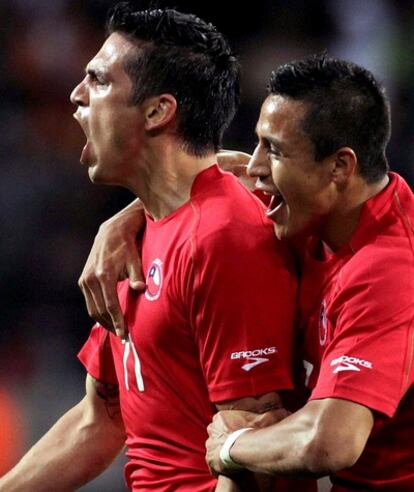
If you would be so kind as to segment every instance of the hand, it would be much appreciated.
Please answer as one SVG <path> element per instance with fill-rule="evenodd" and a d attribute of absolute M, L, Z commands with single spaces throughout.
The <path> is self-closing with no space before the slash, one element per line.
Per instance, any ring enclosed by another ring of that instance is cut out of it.
<path fill-rule="evenodd" d="M 222 150 L 217 153 L 217 160 L 219 165 L 222 170 L 230 172 L 234 174 L 241 181 L 244 186 L 252 192 L 255 188 L 256 178 L 250 177 L 247 173 L 247 167 L 251 157 L 249 154 L 242 152 L 227 150 Z"/>
<path fill-rule="evenodd" d="M 258 428 L 267 427 L 280 421 L 287 417 L 289 413 L 286 409 L 282 408 L 259 414 L 247 411 L 231 410 L 227 410 L 221 411 L 214 415 L 213 420 L 210 424 L 207 429 L 209 437 L 206 443 L 206 460 L 211 472 L 215 475 L 228 473 L 221 462 L 219 455 L 221 449 L 228 436 L 233 432 L 239 429 L 247 427 Z"/>
<path fill-rule="evenodd" d="M 141 271 L 141 264 L 136 239 L 138 233 L 143 227 L 146 222 L 141 203 L 136 201 L 101 225 L 78 283 L 84 295 L 89 316 L 111 331 L 125 339 L 127 335 L 127 327 L 121 310 L 117 293 L 117 282 L 128 277 L 131 288 L 138 291 L 143 291 L 145 287 Z"/>

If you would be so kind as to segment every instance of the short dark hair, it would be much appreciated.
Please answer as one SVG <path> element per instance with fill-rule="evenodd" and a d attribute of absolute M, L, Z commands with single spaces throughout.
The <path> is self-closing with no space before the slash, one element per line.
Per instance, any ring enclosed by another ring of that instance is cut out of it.
<path fill-rule="evenodd" d="M 240 96 L 240 66 L 227 41 L 215 27 L 192 14 L 182 13 L 172 9 L 152 9 L 135 11 L 130 2 L 121 2 L 110 11 L 107 22 L 107 33 L 119 32 L 138 42 L 137 54 L 127 61 L 125 68 L 133 83 L 132 103 L 141 104 L 146 98 L 164 93 L 171 93 L 177 99 L 178 134 L 182 139 L 184 149 L 190 154 L 201 156 L 220 148 L 223 134 L 233 118 L 239 104 Z"/>
<path fill-rule="evenodd" d="M 329 58 L 324 54 L 313 56 L 281 66 L 271 74 L 269 93 L 303 101 L 310 105 L 301 127 L 310 138 L 315 147 L 315 160 L 320 161 L 342 147 L 347 146 L 351 147 L 357 155 L 360 175 L 368 182 L 375 182 L 382 178 L 389 169 L 385 152 L 390 136 L 391 122 L 389 101 L 382 86 L 368 70 L 348 61 Z"/>

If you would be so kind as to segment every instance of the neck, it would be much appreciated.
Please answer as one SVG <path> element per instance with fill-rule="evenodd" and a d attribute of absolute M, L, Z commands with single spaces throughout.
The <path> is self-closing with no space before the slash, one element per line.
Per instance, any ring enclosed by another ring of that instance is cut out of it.
<path fill-rule="evenodd" d="M 381 181 L 371 184 L 366 183 L 362 178 L 358 177 L 355 180 L 342 194 L 335 208 L 322 228 L 320 236 L 322 240 L 332 251 L 336 251 L 342 246 L 351 240 L 353 234 L 357 228 L 361 211 L 365 202 L 382 191 L 387 185 L 390 178 L 386 175 Z"/>
<path fill-rule="evenodd" d="M 177 141 L 163 139 L 159 143 L 143 150 L 141 158 L 137 168 L 137 172 L 129 187 L 134 194 L 140 198 L 147 213 L 155 220 L 159 220 L 167 216 L 189 200 L 193 183 L 198 174 L 212 165 L 217 161 L 215 153 L 210 153 L 204 157 L 196 157 L 185 152 Z"/>

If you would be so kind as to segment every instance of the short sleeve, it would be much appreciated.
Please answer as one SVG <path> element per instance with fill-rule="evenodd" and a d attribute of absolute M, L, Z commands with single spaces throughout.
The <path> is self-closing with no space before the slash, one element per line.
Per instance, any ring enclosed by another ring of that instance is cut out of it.
<path fill-rule="evenodd" d="M 274 236 L 272 226 L 261 223 L 252 230 L 238 228 L 237 224 L 209 235 L 197 249 L 193 264 L 194 289 L 191 301 L 195 338 L 200 356 L 200 361 L 208 389 L 211 401 L 215 403 L 222 401 L 263 394 L 272 391 L 292 388 L 291 363 L 296 292 L 296 278 L 291 257 L 286 248 Z"/>
<path fill-rule="evenodd" d="M 118 384 L 118 382 L 115 370 L 110 341 L 110 333 L 98 324 L 93 326 L 88 339 L 78 354 L 78 358 L 84 366 L 86 370 L 92 377 L 101 382 L 111 384 Z"/>
<path fill-rule="evenodd" d="M 377 252 L 362 255 L 358 263 L 345 267 L 336 288 L 336 292 L 327 308 L 328 320 L 334 327 L 333 337 L 325 352 L 318 381 L 311 395 L 311 399 L 334 397 L 346 399 L 363 405 L 391 417 L 414 379 L 413 364 L 414 271 L 411 255 L 397 254 L 398 248 L 391 257 L 390 250 L 386 248 L 381 255 Z"/>

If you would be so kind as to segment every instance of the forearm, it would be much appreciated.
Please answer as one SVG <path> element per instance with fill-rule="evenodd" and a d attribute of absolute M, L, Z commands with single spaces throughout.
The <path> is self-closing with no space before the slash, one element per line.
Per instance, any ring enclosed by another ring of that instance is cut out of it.
<path fill-rule="evenodd" d="M 142 202 L 139 198 L 137 198 L 113 216 L 104 222 L 101 226 L 105 226 L 111 223 L 116 222 L 118 226 L 127 227 L 131 229 L 135 233 L 139 231 L 145 222 L 144 209 Z"/>
<path fill-rule="evenodd" d="M 15 467 L 0 480 L 0 492 L 67 492 L 75 490 L 101 473 L 112 461 L 122 448 L 124 443 L 122 430 L 112 429 L 108 433 L 108 427 L 102 426 L 90 419 L 83 410 L 82 402 L 70 410 L 35 444 Z"/>
<path fill-rule="evenodd" d="M 307 452 L 313 439 L 313 423 L 305 416 L 301 419 L 296 415 L 289 417 L 275 425 L 264 429 L 253 430 L 245 433 L 237 440 L 231 449 L 231 456 L 233 460 L 248 469 L 257 473 L 278 475 L 293 474 L 297 476 L 313 475 L 312 463 L 308 461 L 309 456 Z"/>
<path fill-rule="evenodd" d="M 246 397 L 233 401 L 223 402 L 216 406 L 221 410 L 228 410 L 233 411 L 234 422 L 237 422 L 236 412 L 238 412 L 240 423 L 243 422 L 242 427 L 266 427 L 286 417 L 288 413 L 283 407 L 283 403 L 279 395 L 275 392 L 271 392 L 257 397 Z M 258 473 L 252 473 L 247 470 L 243 470 L 231 476 L 232 484 L 228 485 L 229 489 L 223 488 L 223 491 L 236 492 L 274 492 L 275 477 Z"/>
<path fill-rule="evenodd" d="M 230 451 L 231 459 L 252 471 L 277 475 L 314 476 L 327 475 L 351 466 L 358 460 L 364 449 L 374 423 L 374 417 L 372 411 L 366 407 L 346 400 L 330 398 L 308 402 L 303 408 L 280 422 L 265 429 L 246 432 L 237 440 Z"/>

